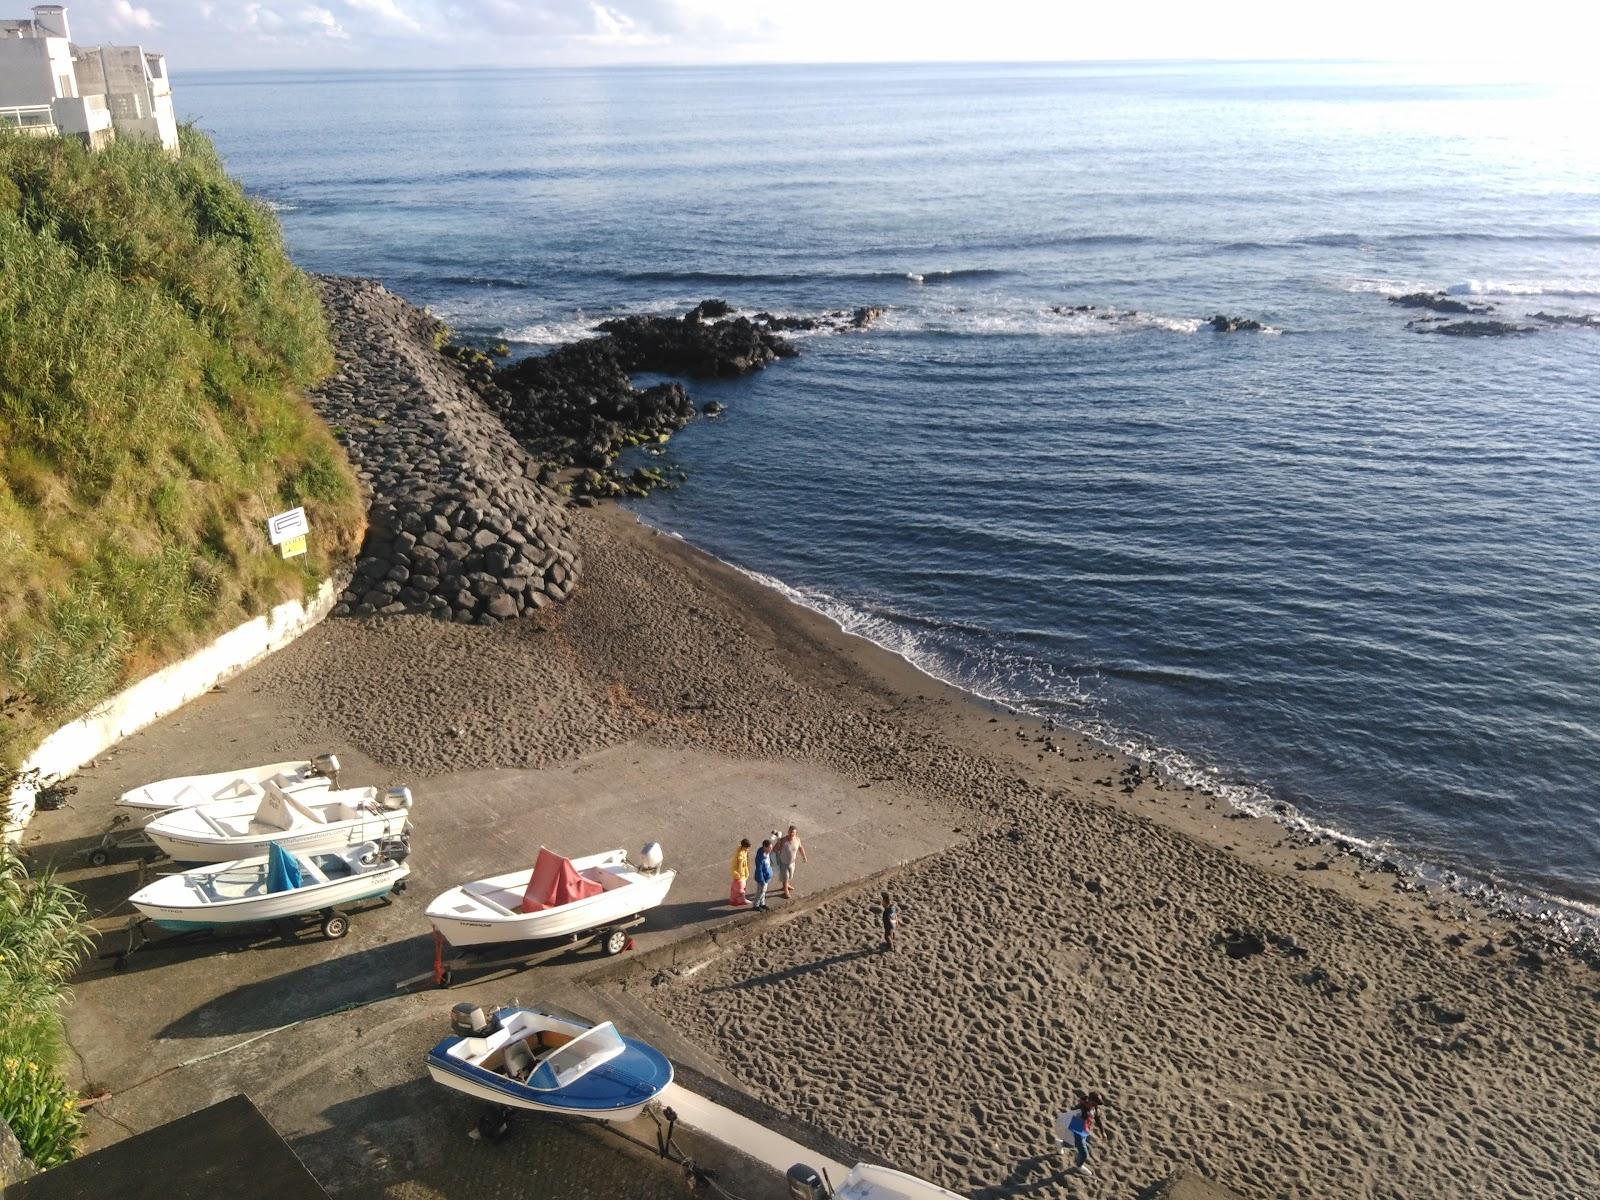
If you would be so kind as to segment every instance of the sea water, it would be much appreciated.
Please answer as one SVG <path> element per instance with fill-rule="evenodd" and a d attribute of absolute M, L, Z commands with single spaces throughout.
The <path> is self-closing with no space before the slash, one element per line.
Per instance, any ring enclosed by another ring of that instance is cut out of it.
<path fill-rule="evenodd" d="M 1019 709 L 1068 719 L 1260 806 L 1573 914 L 1600 900 L 1600 330 L 1570 327 L 1481 340 L 1435 335 L 1386 298 L 1424 289 L 1495 307 L 1494 320 L 1600 313 L 1600 135 L 1594 95 L 1555 83 L 1402 66 L 1122 64 L 179 75 L 175 92 L 252 191 L 277 209 L 292 251 L 307 268 L 375 276 L 472 336 L 503 337 L 521 354 L 586 335 L 608 313 L 680 311 L 706 296 L 791 315 L 874 304 L 888 311 L 869 332 L 804 338 L 801 356 L 747 379 L 693 386 L 729 409 L 680 433 L 666 452 L 688 481 L 639 505 L 641 516 L 776 584 L 945 679 Z M 1263 322 L 1263 332 L 1216 333 L 1204 323 L 1217 313 Z"/>

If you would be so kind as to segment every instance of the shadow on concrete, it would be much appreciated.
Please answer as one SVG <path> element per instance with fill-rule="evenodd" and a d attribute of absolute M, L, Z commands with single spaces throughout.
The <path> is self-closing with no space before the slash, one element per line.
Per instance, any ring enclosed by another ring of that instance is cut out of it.
<path fill-rule="evenodd" d="M 794 966 L 739 982 L 708 989 L 707 994 L 736 990 L 740 991 L 779 984 L 793 978 L 819 972 L 858 959 L 879 954 L 881 950 L 877 947 L 866 947 L 833 955 L 808 963 Z"/>
<path fill-rule="evenodd" d="M 682 1197 L 681 1172 L 595 1124 L 541 1114 L 517 1113 L 506 1136 L 492 1143 L 473 1136 L 479 1116 L 487 1106 L 420 1077 L 327 1107 L 322 1113 L 325 1129 L 289 1140 L 294 1151 L 322 1184 L 344 1200 L 389 1197 L 397 1193 L 442 1196 L 626 1197 L 653 1200 Z"/>
<path fill-rule="evenodd" d="M 339 955 L 283 973 L 243 984 L 206 1002 L 156 1032 L 158 1038 L 196 1038 L 257 1032 L 320 1016 L 355 1005 L 396 996 L 396 983 L 431 966 L 433 951 L 431 935 L 419 935 L 350 954 Z M 146 952 L 152 967 L 164 951 L 139 952 L 130 959 L 130 971 Z M 205 953 L 204 941 L 195 947 L 197 953 Z M 288 949 L 289 944 L 278 940 L 277 945 Z M 237 949 L 241 944 L 234 940 L 229 947 Z M 169 953 L 189 952 L 187 947 Z"/>
<path fill-rule="evenodd" d="M 1060 1165 L 1065 1161 L 1051 1151 L 1020 1160 L 1003 1182 L 991 1187 L 980 1189 L 973 1193 L 973 1200 L 1007 1200 L 1014 1197 L 1025 1197 L 1069 1182 L 1076 1178 Z"/>

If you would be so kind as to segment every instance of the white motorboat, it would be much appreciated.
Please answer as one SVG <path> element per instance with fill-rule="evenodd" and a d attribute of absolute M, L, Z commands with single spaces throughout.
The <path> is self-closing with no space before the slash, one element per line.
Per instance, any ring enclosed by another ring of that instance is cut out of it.
<path fill-rule="evenodd" d="M 787 1179 L 791 1196 L 808 1200 L 965 1200 L 961 1195 L 902 1172 L 871 1164 L 856 1164 L 841 1185 L 832 1188 L 813 1168 L 798 1164 L 790 1169 Z"/>
<path fill-rule="evenodd" d="M 316 913 L 342 917 L 337 908 L 400 890 L 409 871 L 404 843 L 367 842 L 337 851 L 294 853 L 273 845 L 265 856 L 213 865 L 159 878 L 131 896 L 131 903 L 159 927 L 177 931 L 225 928 L 269 923 Z M 324 917 L 324 933 L 332 938 L 344 935 L 347 919 L 335 924 Z"/>
<path fill-rule="evenodd" d="M 675 870 L 660 870 L 661 847 L 651 842 L 642 853 L 643 865 L 633 866 L 622 848 L 569 860 L 541 846 L 533 867 L 466 883 L 439 894 L 424 911 L 436 932 L 456 948 L 559 938 L 618 924 L 662 903 L 675 878 Z"/>
<path fill-rule="evenodd" d="M 672 1082 L 673 1068 L 665 1056 L 651 1045 L 622 1036 L 610 1022 L 594 1025 L 546 1012 L 519 1007 L 501 1008 L 486 1018 L 481 1009 L 465 1002 L 452 1010 L 452 1036 L 440 1042 L 427 1055 L 428 1072 L 437 1083 L 497 1106 L 619 1122 L 633 1119 Z"/>
<path fill-rule="evenodd" d="M 207 774 L 177 777 L 152 782 L 122 793 L 115 804 L 120 807 L 153 812 L 224 801 L 262 798 L 262 784 L 270 781 L 286 792 L 296 793 L 337 787 L 340 764 L 336 756 L 327 753 L 306 761 L 286 761 Z"/>
<path fill-rule="evenodd" d="M 145 826 L 145 832 L 158 848 L 176 860 L 187 862 L 226 862 L 265 854 L 269 844 L 277 843 L 288 850 L 303 853 L 342 849 L 362 843 L 403 836 L 409 830 L 408 815 L 413 801 L 408 788 L 390 788 L 381 797 L 374 787 L 299 793 L 287 792 L 267 779 L 259 799 L 247 797 L 168 811 Z"/>

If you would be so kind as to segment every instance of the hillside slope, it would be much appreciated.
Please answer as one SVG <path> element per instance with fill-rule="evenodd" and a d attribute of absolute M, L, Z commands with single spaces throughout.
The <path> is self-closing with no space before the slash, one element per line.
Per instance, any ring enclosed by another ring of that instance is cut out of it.
<path fill-rule="evenodd" d="M 276 220 L 229 179 L 207 138 L 185 129 L 182 158 L 172 161 L 150 146 L 123 141 L 96 155 L 71 142 L 0 135 L 0 767 L 17 763 L 45 731 L 222 630 L 313 588 L 360 543 L 365 507 L 345 456 L 302 394 L 334 367 L 316 289 L 285 257 Z M 307 506 L 313 530 L 310 555 L 285 562 L 268 542 L 263 519 L 295 504 Z"/>

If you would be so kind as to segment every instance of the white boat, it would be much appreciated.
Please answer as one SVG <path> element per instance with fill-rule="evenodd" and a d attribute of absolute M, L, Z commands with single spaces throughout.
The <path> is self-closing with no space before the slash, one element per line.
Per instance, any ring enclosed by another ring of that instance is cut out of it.
<path fill-rule="evenodd" d="M 276 843 L 291 851 L 304 853 L 342 849 L 362 843 L 403 836 L 409 830 L 408 815 L 413 800 L 408 788 L 391 788 L 380 797 L 374 787 L 297 793 L 286 792 L 270 780 L 262 783 L 262 796 L 207 803 L 166 812 L 145 826 L 145 833 L 159 849 L 180 862 L 226 862 L 265 854 L 269 844 Z"/>
<path fill-rule="evenodd" d="M 965 1200 L 961 1195 L 902 1172 L 871 1164 L 856 1164 L 841 1185 L 832 1188 L 817 1172 L 806 1166 L 797 1164 L 787 1173 L 791 1196 L 808 1200 Z"/>
<path fill-rule="evenodd" d="M 610 926 L 661 904 L 675 879 L 675 870 L 660 871 L 660 847 L 652 842 L 642 854 L 645 864 L 635 867 L 622 848 L 569 860 L 541 846 L 533 867 L 466 883 L 443 892 L 430 903 L 424 913 L 437 933 L 455 947 L 501 944 L 557 938 Z"/>
<path fill-rule="evenodd" d="M 131 896 L 131 904 L 161 928 L 178 931 L 235 927 L 276 922 L 387 895 L 409 874 L 402 845 L 382 847 L 374 841 L 336 851 L 293 853 L 274 847 L 261 857 L 212 865 L 159 878 Z M 342 936 L 345 924 L 328 936 Z"/>
<path fill-rule="evenodd" d="M 501 1008 L 487 1018 L 471 1003 L 456 1006 L 452 1014 L 452 1034 L 427 1054 L 428 1072 L 437 1083 L 497 1106 L 619 1122 L 633 1119 L 672 1082 L 673 1068 L 665 1056 L 651 1045 L 623 1037 L 610 1022 L 595 1025 L 541 1011 L 518 1007 Z"/>
<path fill-rule="evenodd" d="M 169 778 L 149 783 L 122 793 L 116 806 L 152 812 L 229 800 L 260 799 L 264 782 L 271 781 L 286 792 L 302 792 L 336 787 L 340 765 L 336 756 L 327 753 L 305 761 L 286 761 L 213 773 Z"/>

